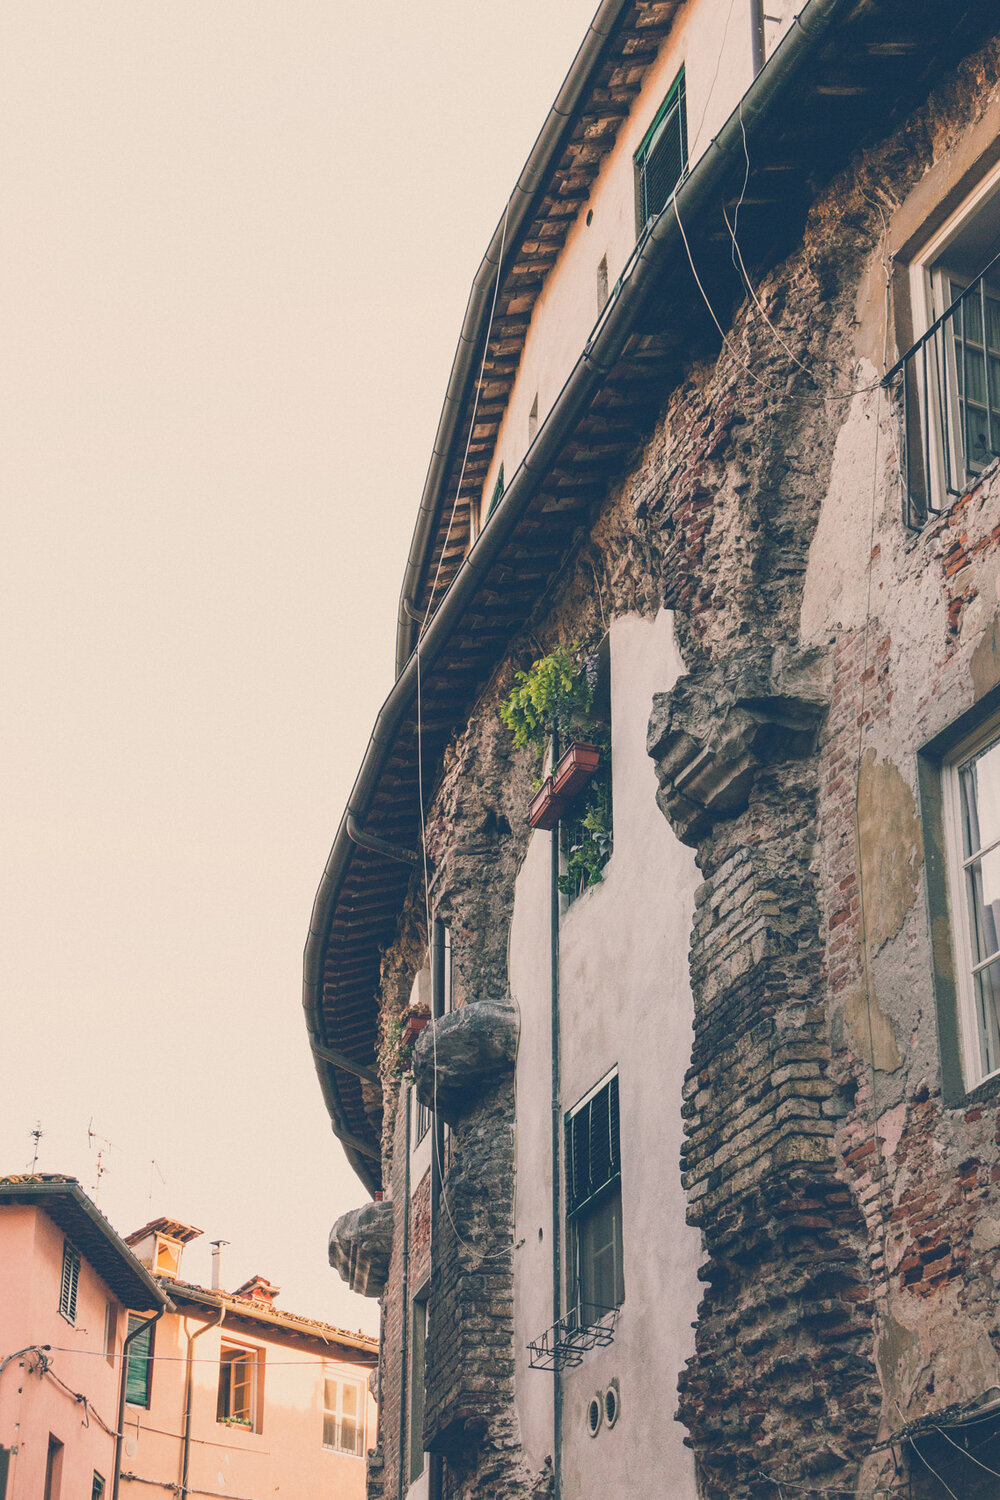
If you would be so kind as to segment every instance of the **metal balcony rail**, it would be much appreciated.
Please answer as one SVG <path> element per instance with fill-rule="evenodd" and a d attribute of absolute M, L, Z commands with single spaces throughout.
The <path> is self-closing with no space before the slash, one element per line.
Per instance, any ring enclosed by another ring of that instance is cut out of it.
<path fill-rule="evenodd" d="M 1000 254 L 966 287 L 948 275 L 944 282 L 953 299 L 947 309 L 887 374 L 883 382 L 893 398 L 900 426 L 902 464 L 905 486 L 905 523 L 919 530 L 962 495 L 1000 452 Z"/>
<path fill-rule="evenodd" d="M 528 1343 L 529 1367 L 534 1369 L 559 1370 L 581 1364 L 585 1353 L 596 1346 L 606 1346 L 613 1341 L 618 1315 L 618 1308 L 610 1308 L 591 1303 L 580 1303 L 550 1327 L 538 1339 Z"/>

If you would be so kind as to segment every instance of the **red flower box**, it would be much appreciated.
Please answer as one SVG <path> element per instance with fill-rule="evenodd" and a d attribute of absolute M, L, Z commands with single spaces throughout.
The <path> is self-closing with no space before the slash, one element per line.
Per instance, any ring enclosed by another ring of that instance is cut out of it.
<path fill-rule="evenodd" d="M 573 742 L 567 749 L 558 762 L 552 777 L 553 793 L 565 801 L 580 792 L 594 773 L 600 763 L 600 752 L 598 748 L 587 743 Z"/>
<path fill-rule="evenodd" d="M 401 1036 L 401 1046 L 406 1047 L 410 1046 L 419 1034 L 428 1024 L 430 1017 L 426 1015 L 411 1015 L 407 1017 Z"/>
<path fill-rule="evenodd" d="M 542 786 L 533 798 L 529 806 L 529 824 L 534 829 L 551 830 L 556 827 L 563 813 L 565 805 L 564 799 L 555 794 L 553 786 L 553 777 L 546 778 Z"/>

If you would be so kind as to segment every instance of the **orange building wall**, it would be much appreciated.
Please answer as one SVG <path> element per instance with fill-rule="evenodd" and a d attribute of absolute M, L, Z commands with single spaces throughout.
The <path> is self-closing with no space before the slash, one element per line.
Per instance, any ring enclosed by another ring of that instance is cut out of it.
<path fill-rule="evenodd" d="M 178 1484 L 181 1474 L 188 1336 L 203 1330 L 193 1343 L 192 1413 L 188 1493 L 193 1497 L 228 1496 L 249 1500 L 267 1500 L 276 1495 L 314 1500 L 364 1500 L 366 1459 L 323 1449 L 323 1372 L 358 1379 L 367 1420 L 365 1450 L 375 1442 L 375 1404 L 368 1392 L 368 1367 L 316 1353 L 301 1340 L 284 1336 L 277 1330 L 228 1316 L 224 1328 L 212 1327 L 215 1311 L 204 1307 L 196 1315 L 166 1314 L 156 1326 L 149 1410 L 129 1404 L 126 1409 L 121 1500 L 138 1500 L 151 1494 L 150 1480 L 161 1485 Z M 260 1431 L 251 1431 L 217 1422 L 220 1350 L 224 1341 L 264 1351 Z"/>

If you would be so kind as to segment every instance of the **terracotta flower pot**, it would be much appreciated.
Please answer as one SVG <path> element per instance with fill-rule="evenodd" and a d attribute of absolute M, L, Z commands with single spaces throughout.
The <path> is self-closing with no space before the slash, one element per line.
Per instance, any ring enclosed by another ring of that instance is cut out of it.
<path fill-rule="evenodd" d="M 592 745 L 580 742 L 573 742 L 568 747 L 555 768 L 552 779 L 554 794 L 565 801 L 580 792 L 594 773 L 600 762 L 600 750 Z"/>
<path fill-rule="evenodd" d="M 556 795 L 553 788 L 553 777 L 546 778 L 542 786 L 533 798 L 529 806 L 529 824 L 534 829 L 551 830 L 557 825 L 563 813 L 565 805 L 564 799 Z"/>
<path fill-rule="evenodd" d="M 408 1015 L 401 1036 L 401 1046 L 406 1047 L 410 1046 L 419 1034 L 428 1024 L 430 1017 L 426 1015 Z"/>

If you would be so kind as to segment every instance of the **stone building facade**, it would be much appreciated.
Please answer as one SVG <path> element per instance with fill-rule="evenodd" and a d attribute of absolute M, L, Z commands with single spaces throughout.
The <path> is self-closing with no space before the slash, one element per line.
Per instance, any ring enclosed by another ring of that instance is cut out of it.
<path fill-rule="evenodd" d="M 1000 44 L 990 7 L 814 0 L 773 20 L 715 0 L 641 4 L 602 4 L 477 277 L 404 582 L 397 681 L 383 709 L 317 897 L 306 955 L 306 1019 L 333 1125 L 375 1201 L 337 1220 L 330 1257 L 357 1289 L 382 1297 L 380 1441 L 368 1464 L 371 1497 L 581 1497 L 648 1492 L 722 1500 L 816 1494 L 994 1495 L 1000 1482 L 1000 1133 L 1000 960 L 992 879 L 1000 824 L 1000 286 Z M 499 709 L 533 661 L 600 641 L 608 705 L 613 846 L 597 883 L 566 897 L 567 836 L 528 825 L 536 761 L 514 744 Z M 576 1171 L 581 1150 L 597 1187 L 581 1206 Z M 639 202 L 631 248 L 621 236 L 630 194 Z"/>

